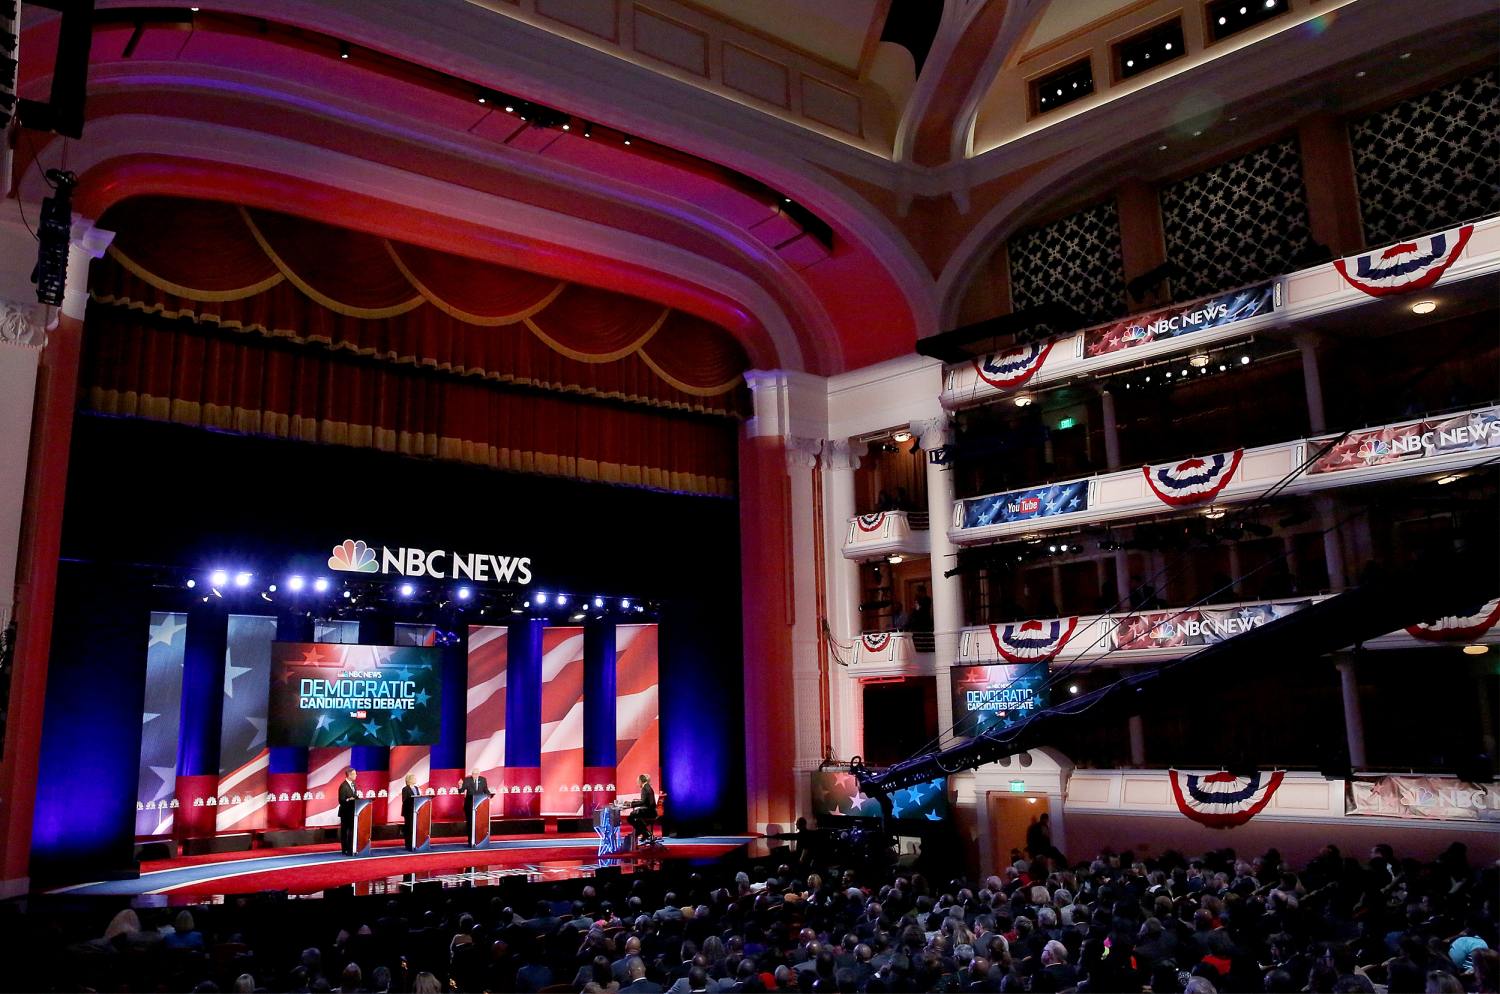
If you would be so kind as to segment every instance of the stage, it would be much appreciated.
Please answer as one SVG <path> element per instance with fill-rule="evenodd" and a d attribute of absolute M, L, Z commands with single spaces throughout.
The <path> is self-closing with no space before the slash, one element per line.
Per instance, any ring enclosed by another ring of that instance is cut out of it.
<path fill-rule="evenodd" d="M 590 834 L 493 837 L 487 847 L 476 849 L 460 843 L 435 844 L 428 852 L 409 853 L 396 841 L 377 843 L 366 856 L 345 857 L 331 844 L 243 851 L 143 862 L 138 879 L 88 881 L 45 892 L 57 896 L 165 896 L 170 904 L 265 891 L 284 891 L 292 895 L 309 897 L 352 885 L 354 893 L 394 893 L 426 882 L 444 886 L 485 885 L 516 877 L 546 880 L 595 875 L 602 867 L 627 873 L 657 866 L 663 861 L 720 859 L 746 846 L 754 837 L 746 835 L 664 839 L 664 844 L 639 853 L 627 852 L 603 860 L 598 856 L 599 836 Z"/>

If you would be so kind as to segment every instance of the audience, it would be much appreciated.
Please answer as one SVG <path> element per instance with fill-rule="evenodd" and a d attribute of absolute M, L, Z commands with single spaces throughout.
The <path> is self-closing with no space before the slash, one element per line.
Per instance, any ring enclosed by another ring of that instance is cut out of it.
<path fill-rule="evenodd" d="M 1426 864 L 1378 845 L 1363 862 L 1327 847 L 1305 867 L 1293 870 L 1274 849 L 1250 860 L 1227 849 L 1192 858 L 1169 852 L 1150 860 L 1112 851 L 1070 866 L 1048 842 L 1046 852 L 1014 862 L 986 880 L 931 880 L 921 872 L 862 860 L 853 865 L 674 868 L 620 877 L 553 884 L 408 891 L 396 897 L 332 897 L 307 902 L 264 894 L 188 910 L 40 907 L 5 924 L 27 953 L 9 979 L 14 989 L 144 991 L 547 991 L 698 994 L 729 992 L 1060 991 L 1213 994 L 1220 992 L 1420 992 L 1496 994 L 1500 968 L 1496 930 L 1500 883 L 1496 865 L 1472 868 L 1461 844 Z"/>

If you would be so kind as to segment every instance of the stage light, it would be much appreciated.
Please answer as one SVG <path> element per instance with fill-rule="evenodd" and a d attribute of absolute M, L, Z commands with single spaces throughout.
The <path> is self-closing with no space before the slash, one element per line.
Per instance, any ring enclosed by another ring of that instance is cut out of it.
<path fill-rule="evenodd" d="M 1438 485 L 1448 485 L 1462 479 L 1462 474 L 1451 474 L 1438 478 L 1437 481 Z"/>
<path fill-rule="evenodd" d="M 290 591 L 296 592 L 301 591 L 305 585 L 305 579 L 299 575 L 294 575 L 288 578 L 287 584 Z"/>
<path fill-rule="evenodd" d="M 596 609 L 600 609 L 604 607 L 604 601 L 602 597 L 598 597 L 596 596 L 593 600 L 593 605 Z"/>
<path fill-rule="evenodd" d="M 577 612 L 571 616 L 570 620 L 575 621 L 581 621 L 586 618 L 586 614 L 583 612 Z"/>
<path fill-rule="evenodd" d="M 1188 370 L 1184 369 L 1180 371 L 1180 376 L 1185 377 L 1188 375 Z"/>
<path fill-rule="evenodd" d="M 1049 552 L 1054 553 L 1058 551 L 1058 547 L 1054 544 L 1049 546 Z"/>
<path fill-rule="evenodd" d="M 408 583 L 402 583 L 399 588 L 399 592 L 402 597 L 411 597 L 414 593 L 414 588 L 412 584 Z"/>
<path fill-rule="evenodd" d="M 1189 361 L 1190 366 L 1197 368 L 1202 368 L 1207 366 L 1210 361 L 1210 357 L 1206 354 L 1200 353 L 1190 356 Z"/>
<path fill-rule="evenodd" d="M 1068 688 L 1068 692 L 1075 695 L 1079 693 L 1080 687 L 1076 684 L 1070 684 Z"/>
<path fill-rule="evenodd" d="M 629 610 L 631 606 L 629 599 L 622 599 L 620 606 L 624 610 Z"/>
<path fill-rule="evenodd" d="M 268 592 L 273 593 L 277 592 L 278 588 L 276 584 L 273 583 L 268 586 Z"/>
<path fill-rule="evenodd" d="M 348 60 L 350 57 L 350 50 L 347 42 L 340 42 L 339 48 L 340 52 L 340 60 Z"/>
<path fill-rule="evenodd" d="M 1251 360 L 1248 355 L 1244 355 L 1240 357 L 1240 365 L 1248 365 Z"/>
<path fill-rule="evenodd" d="M 548 595 L 544 592 L 539 591 L 533 598 L 536 604 L 543 606 L 547 603 Z"/>
<path fill-rule="evenodd" d="M 242 588 L 247 587 L 250 583 L 252 579 L 252 574 L 248 572 L 240 572 L 235 575 L 234 581 L 236 586 Z"/>
<path fill-rule="evenodd" d="M 1488 647 L 1482 644 L 1470 644 L 1463 647 L 1462 652 L 1469 655 L 1482 655 L 1487 653 Z"/>
<path fill-rule="evenodd" d="M 329 587 L 329 582 L 326 578 L 320 577 L 314 581 L 314 588 L 315 592 L 322 593 L 326 592 Z"/>
<path fill-rule="evenodd" d="M 506 113 L 515 113 L 515 108 L 513 104 L 507 103 L 504 108 Z"/>
<path fill-rule="evenodd" d="M 342 593 L 343 599 L 352 599 L 352 592 L 346 588 Z"/>
<path fill-rule="evenodd" d="M 566 594 L 561 593 L 556 596 L 556 602 L 558 606 L 566 606 L 568 599 Z"/>
<path fill-rule="evenodd" d="M 638 613 L 643 613 L 645 609 L 643 605 L 637 605 L 634 610 Z"/>
<path fill-rule="evenodd" d="M 192 589 L 196 587 L 196 579 L 189 578 L 186 582 L 187 589 Z"/>
<path fill-rule="evenodd" d="M 462 586 L 457 589 L 456 594 L 457 599 L 463 601 L 469 600 L 471 596 L 471 591 L 469 587 L 465 586 Z"/>
<path fill-rule="evenodd" d="M 564 123 L 561 129 L 564 131 L 570 131 L 572 126 L 568 123 Z"/>
<path fill-rule="evenodd" d="M 1165 375 L 1166 378 L 1170 379 L 1173 375 L 1172 371 L 1167 371 Z"/>
<path fill-rule="evenodd" d="M 227 584 L 228 580 L 228 573 L 224 570 L 215 570 L 211 573 L 210 582 L 212 587 L 221 587 Z"/>
<path fill-rule="evenodd" d="M 1221 363 L 1218 367 L 1219 371 L 1224 372 L 1222 371 L 1227 371 L 1227 365 Z"/>
<path fill-rule="evenodd" d="M 1423 315 L 1431 313 L 1436 310 L 1437 304 L 1435 300 L 1425 299 L 1413 303 L 1411 307 L 1412 312 L 1419 315 Z"/>
<path fill-rule="evenodd" d="M 592 127 L 591 123 L 585 122 L 582 131 L 582 136 L 586 138 L 591 138 L 592 134 Z"/>
<path fill-rule="evenodd" d="M 477 98 L 477 102 L 482 105 L 487 103 L 487 98 L 483 94 L 479 94 Z"/>

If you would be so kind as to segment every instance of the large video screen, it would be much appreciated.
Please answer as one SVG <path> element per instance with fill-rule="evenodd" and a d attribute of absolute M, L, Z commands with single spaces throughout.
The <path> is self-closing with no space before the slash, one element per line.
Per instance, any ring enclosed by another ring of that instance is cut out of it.
<path fill-rule="evenodd" d="M 835 817 L 878 818 L 883 814 L 878 800 L 865 794 L 853 773 L 839 770 L 821 770 L 812 772 L 811 778 L 813 815 L 819 818 Z M 890 794 L 892 818 L 904 820 L 939 821 L 947 818 L 950 812 L 946 776 L 894 791 Z"/>
<path fill-rule="evenodd" d="M 1017 723 L 1045 706 L 1043 687 L 1047 674 L 1046 665 L 1030 663 L 1026 664 L 998 664 L 955 667 L 951 670 L 954 734 L 959 737 L 972 737 Z"/>
<path fill-rule="evenodd" d="M 430 646 L 383 646 L 277 642 L 272 645 L 271 685 L 268 735 L 269 745 L 319 747 L 432 745 L 438 741 L 440 730 L 441 648 Z"/>

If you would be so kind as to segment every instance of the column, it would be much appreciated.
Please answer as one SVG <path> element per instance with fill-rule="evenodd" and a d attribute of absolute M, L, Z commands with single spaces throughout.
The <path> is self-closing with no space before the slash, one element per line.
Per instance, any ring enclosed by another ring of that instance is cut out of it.
<path fill-rule="evenodd" d="M 535 817 L 541 813 L 539 799 L 540 777 L 543 632 L 546 626 L 545 619 L 530 619 L 509 626 L 506 671 L 506 722 L 504 787 L 508 790 L 501 809 L 497 812 L 492 805 L 492 815 Z M 509 793 L 510 787 L 521 787 L 520 793 Z M 491 788 L 498 791 L 499 785 L 491 784 Z"/>
<path fill-rule="evenodd" d="M 823 474 L 825 558 L 829 566 L 827 573 L 827 619 L 834 638 L 840 646 L 851 646 L 861 635 L 859 565 L 843 556 L 843 543 L 857 508 L 854 475 L 867 446 L 845 440 L 832 440 L 824 443 L 822 454 Z M 835 758 L 844 759 L 863 754 L 862 688 L 856 673 L 834 660 L 828 673 L 831 718 L 832 750 Z M 845 664 L 850 663 L 854 650 L 839 650 Z"/>
<path fill-rule="evenodd" d="M 3 756 L 0 760 L 0 899 L 27 892 L 31 838 L 63 509 L 78 377 L 89 262 L 104 253 L 114 233 L 94 228 L 92 222 L 78 218 L 73 227 L 64 304 L 42 350 L 37 372 L 28 453 L 24 466 L 25 494 L 16 564 L 14 617 L 16 632 Z M 9 590 L 0 591 L 0 601 L 9 601 Z M 25 425 L 5 428 L 25 434 Z"/>
<path fill-rule="evenodd" d="M 1139 714 L 1128 717 L 1128 731 L 1131 765 L 1136 768 L 1144 768 L 1147 762 L 1143 721 Z"/>
<path fill-rule="evenodd" d="M 0 300 L 0 466 L 8 467 L 8 471 L 0 476 L 0 631 L 9 625 L 12 611 L 25 491 L 27 459 L 40 358 L 45 341 L 45 310 L 41 305 L 23 304 Z"/>
<path fill-rule="evenodd" d="M 1338 506 L 1334 498 L 1327 494 L 1320 494 L 1312 498 L 1322 532 L 1322 540 L 1326 559 L 1329 586 L 1332 591 L 1343 591 L 1347 586 L 1347 576 L 1338 521 Z"/>
<path fill-rule="evenodd" d="M 300 796 L 307 786 L 308 748 L 304 746 L 273 746 L 269 748 L 267 783 L 267 792 L 277 797 L 283 794 Z M 277 641 L 298 642 L 312 642 L 314 638 L 314 624 L 308 613 L 300 607 L 283 606 L 278 612 L 276 635 Z M 274 830 L 301 829 L 305 827 L 306 806 L 304 800 L 267 801 L 267 827 Z"/>
<path fill-rule="evenodd" d="M 1365 768 L 1367 764 L 1361 707 L 1359 699 L 1357 676 L 1354 657 L 1346 652 L 1335 655 L 1335 664 L 1339 673 L 1350 767 L 1357 769 Z"/>
<path fill-rule="evenodd" d="M 1232 596 L 1238 600 L 1245 596 L 1242 582 L 1243 570 L 1242 558 L 1237 541 L 1230 541 L 1227 546 L 1228 570 L 1233 583 Z M 1294 563 L 1288 562 L 1288 570 L 1295 576 Z"/>
<path fill-rule="evenodd" d="M 1301 357 L 1304 380 L 1304 385 L 1310 431 L 1313 435 L 1321 434 L 1327 430 L 1323 395 L 1318 357 L 1318 342 L 1314 336 L 1307 334 L 1299 334 L 1294 338 Z"/>
<path fill-rule="evenodd" d="M 228 613 L 221 598 L 211 596 L 189 608 L 183 666 L 176 779 L 176 796 L 181 804 L 174 823 L 174 834 L 179 839 L 211 837 L 216 831 L 219 759 L 225 674 Z"/>
<path fill-rule="evenodd" d="M 1120 468 L 1121 461 L 1115 400 L 1111 391 L 1103 388 L 1100 392 L 1101 406 L 1101 426 L 1105 448 L 1107 468 L 1112 471 Z"/>
<path fill-rule="evenodd" d="M 1347 128 L 1340 118 L 1328 112 L 1318 112 L 1301 121 L 1297 127 L 1302 159 L 1310 228 L 1313 239 L 1329 248 L 1336 258 L 1359 252 L 1363 247 L 1358 190 Z"/>
<path fill-rule="evenodd" d="M 956 562 L 956 551 L 948 536 L 954 513 L 954 487 L 951 468 L 947 463 L 934 461 L 951 437 L 947 415 L 938 418 L 910 423 L 912 430 L 919 435 L 922 450 L 927 456 L 926 473 L 931 549 L 931 591 L 933 605 L 937 702 L 940 737 L 945 746 L 952 741 L 951 667 L 958 657 L 958 646 L 963 623 L 962 589 L 960 578 L 943 576 Z"/>
<path fill-rule="evenodd" d="M 1127 282 L 1148 273 L 1166 260 L 1166 253 L 1158 194 L 1154 187 L 1139 180 L 1127 179 L 1116 188 L 1116 201 L 1119 214 L 1123 275 Z M 1132 302 L 1132 310 L 1148 304 L 1157 305 L 1167 302 L 1170 298 L 1165 292 L 1154 297 Z"/>
<path fill-rule="evenodd" d="M 596 619 L 586 622 L 584 631 L 583 722 L 583 780 L 592 788 L 585 800 L 584 810 L 586 814 L 614 799 L 615 791 L 600 789 L 615 782 L 617 755 L 616 674 L 616 631 L 614 622 Z"/>
<path fill-rule="evenodd" d="M 822 484 L 819 462 L 823 439 L 793 436 L 785 438 L 786 464 L 789 483 L 789 536 L 791 544 L 792 661 L 791 712 L 781 718 L 794 724 L 794 752 L 790 758 L 796 774 L 794 810 L 801 814 L 810 796 L 809 774 L 824 758 L 826 710 L 826 673 L 820 661 L 827 656 L 821 628 L 822 555 L 819 539 L 823 524 L 817 496 Z"/>

